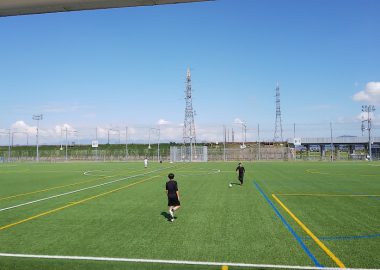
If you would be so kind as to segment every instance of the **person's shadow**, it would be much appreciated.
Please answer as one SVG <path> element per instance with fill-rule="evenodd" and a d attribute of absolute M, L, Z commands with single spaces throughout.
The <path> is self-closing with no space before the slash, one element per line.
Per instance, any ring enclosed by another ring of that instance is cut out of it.
<path fill-rule="evenodd" d="M 171 221 L 171 217 L 169 213 L 165 212 L 161 212 L 161 214 L 165 219 L 166 217 L 167 221 Z M 174 217 L 175 220 L 177 217 Z"/>
<path fill-rule="evenodd" d="M 229 184 L 234 185 L 239 185 L 240 187 L 241 183 L 239 182 L 232 182 Z"/>
<path fill-rule="evenodd" d="M 170 221 L 171 217 L 169 213 L 165 212 L 161 212 L 161 214 L 165 219 L 166 217 L 167 221 Z"/>

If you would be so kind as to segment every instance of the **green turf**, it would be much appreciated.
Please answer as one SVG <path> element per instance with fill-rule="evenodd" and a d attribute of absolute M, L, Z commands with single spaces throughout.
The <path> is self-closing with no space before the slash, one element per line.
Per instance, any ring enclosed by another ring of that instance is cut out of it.
<path fill-rule="evenodd" d="M 56 211 L 4 229 L 0 230 L 0 253 L 12 253 L 57 255 L 203 261 L 315 266 L 311 260 L 257 189 L 255 183 L 259 185 L 321 264 L 332 267 L 337 266 L 274 200 L 271 195 L 275 194 L 347 267 L 379 268 L 378 251 L 380 237 L 380 163 L 303 163 L 269 163 L 264 162 L 244 164 L 247 170 L 244 186 L 227 187 L 229 182 L 237 183 L 235 172 L 236 163 L 198 163 L 188 164 L 150 163 L 148 170 L 140 163 L 118 163 L 0 164 L 0 209 L 59 194 L 121 179 L 114 183 L 0 212 L 0 227 L 20 221 L 56 209 Z M 220 267 L 204 267 L 116 262 L 99 262 L 39 259 L 0 258 L 0 269 L 199 269 L 220 269 Z M 172 224 L 166 220 L 167 203 L 164 188 L 168 172 L 174 172 L 180 188 L 182 206 L 177 214 L 177 218 Z M 320 194 L 338 195 L 378 195 L 373 197 L 325 196 Z M 102 194 L 78 204 L 74 203 Z M 120 188 L 106 195 L 105 193 Z M 283 194 L 298 194 L 293 196 Z"/>

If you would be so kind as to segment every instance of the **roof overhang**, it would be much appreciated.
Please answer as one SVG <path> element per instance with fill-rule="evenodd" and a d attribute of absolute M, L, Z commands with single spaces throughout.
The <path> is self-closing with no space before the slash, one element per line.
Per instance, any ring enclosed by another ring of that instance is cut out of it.
<path fill-rule="evenodd" d="M 84 10 L 100 9 L 113 8 L 157 5 L 166 4 L 171 4 L 191 2 L 196 2 L 207 1 L 209 0 L 0 0 L 0 17 L 6 16 L 10 16 L 32 14 L 73 11 Z"/>

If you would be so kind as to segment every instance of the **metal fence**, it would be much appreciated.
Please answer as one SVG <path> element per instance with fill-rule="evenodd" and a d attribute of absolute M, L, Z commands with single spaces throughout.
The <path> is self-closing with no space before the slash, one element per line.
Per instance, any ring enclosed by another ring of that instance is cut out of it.
<path fill-rule="evenodd" d="M 72 149 L 66 153 L 58 148 L 55 150 L 40 150 L 39 155 L 39 161 L 44 162 L 84 161 L 141 161 L 147 158 L 151 161 L 156 162 L 160 161 L 169 162 L 169 161 L 180 162 L 199 161 L 197 162 L 216 161 L 295 161 L 299 160 L 310 161 L 330 161 L 332 155 L 334 160 L 364 160 L 368 158 L 365 151 L 350 153 L 349 151 L 336 149 L 332 152 L 329 150 L 320 151 L 312 150 L 307 151 L 303 149 L 296 151 L 293 147 L 277 145 L 260 145 L 256 143 L 247 144 L 245 149 L 237 148 L 225 148 L 222 146 L 212 147 L 200 146 L 193 149 L 193 157 L 190 156 L 190 150 L 181 146 L 172 148 L 170 151 L 162 151 L 157 156 L 157 148 L 148 153 L 139 151 L 127 151 L 124 149 L 116 149 L 98 150 L 94 149 L 84 150 Z M 12 151 L 12 155 L 8 156 L 8 151 L 4 150 L 0 152 L 0 162 L 32 162 L 36 161 L 35 151 L 29 150 Z M 374 160 L 380 160 L 380 149 L 377 148 L 372 151 Z"/>

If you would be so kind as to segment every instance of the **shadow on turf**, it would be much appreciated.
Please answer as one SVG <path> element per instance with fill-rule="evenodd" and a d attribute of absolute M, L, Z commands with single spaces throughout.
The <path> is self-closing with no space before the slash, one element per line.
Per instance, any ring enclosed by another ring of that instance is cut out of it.
<path fill-rule="evenodd" d="M 171 219 L 171 217 L 169 213 L 165 212 L 161 212 L 161 214 L 165 219 L 166 217 L 167 221 L 170 221 Z M 175 220 L 177 217 L 174 217 Z"/>

